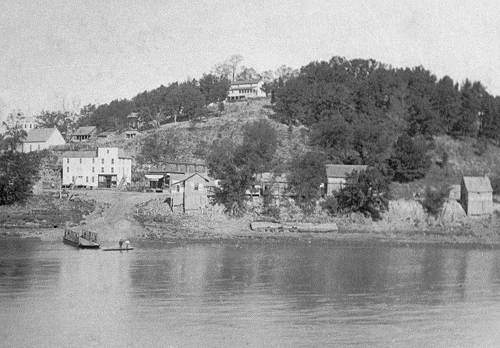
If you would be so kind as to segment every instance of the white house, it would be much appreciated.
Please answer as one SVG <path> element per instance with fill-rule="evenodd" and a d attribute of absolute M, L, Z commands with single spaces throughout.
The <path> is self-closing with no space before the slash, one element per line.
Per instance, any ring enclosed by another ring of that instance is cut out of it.
<path fill-rule="evenodd" d="M 62 145 L 67 144 L 57 128 L 36 128 L 27 132 L 27 137 L 23 140 L 21 145 L 18 147 L 18 151 L 26 153 L 36 151 L 47 149 L 53 146 Z"/>
<path fill-rule="evenodd" d="M 264 91 L 262 91 L 263 81 L 261 80 L 244 80 L 242 81 L 235 81 L 231 83 L 227 99 L 229 101 L 234 101 L 255 98 L 267 97 Z"/>
<path fill-rule="evenodd" d="M 106 188 L 119 187 L 131 183 L 131 158 L 123 154 L 120 148 L 109 147 L 97 148 L 97 151 L 69 151 L 64 153 L 62 157 L 62 168 L 63 172 L 62 185 L 67 186 L 71 185 L 90 188 Z"/>

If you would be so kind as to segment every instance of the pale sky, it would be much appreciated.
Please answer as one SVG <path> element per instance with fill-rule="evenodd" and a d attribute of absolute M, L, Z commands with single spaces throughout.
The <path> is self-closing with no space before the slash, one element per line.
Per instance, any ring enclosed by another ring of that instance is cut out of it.
<path fill-rule="evenodd" d="M 161 0 L 66 0 L 0 0 L 0 111 L 4 116 L 13 109 L 20 109 L 29 114 L 45 109 L 77 108 L 89 103 L 105 103 L 117 98 L 130 98 L 139 92 L 190 77 L 196 78 L 232 54 L 241 54 L 244 58 L 243 65 L 253 67 L 258 71 L 274 69 L 283 64 L 298 68 L 314 60 L 327 60 L 336 55 L 350 58 L 372 58 L 397 67 L 422 65 L 440 77 L 448 75 L 458 82 L 468 78 L 482 81 L 490 93 L 500 94 L 500 1 L 374 0 L 361 1 L 337 0 L 310 0 L 300 1 L 250 0 L 240 1 L 218 0 L 179 1 Z"/>

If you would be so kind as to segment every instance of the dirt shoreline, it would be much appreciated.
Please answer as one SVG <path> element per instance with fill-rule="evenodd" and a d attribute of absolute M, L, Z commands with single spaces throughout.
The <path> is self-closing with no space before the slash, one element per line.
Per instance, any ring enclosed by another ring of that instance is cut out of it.
<path fill-rule="evenodd" d="M 290 241 L 314 243 L 374 243 L 400 246 L 435 245 L 452 247 L 500 248 L 500 218 L 495 214 L 488 219 L 476 220 L 457 220 L 451 224 L 423 222 L 422 215 L 416 220 L 408 220 L 407 215 L 415 215 L 412 209 L 406 215 L 401 214 L 401 206 L 383 221 L 373 221 L 357 216 L 332 220 L 340 227 L 336 232 L 301 232 L 285 230 L 275 231 L 255 231 L 250 229 L 250 223 L 256 218 L 249 215 L 241 218 L 231 218 L 219 211 L 211 210 L 195 215 L 167 213 L 159 195 L 134 192 L 98 191 L 79 191 L 75 193 L 79 200 L 96 202 L 94 211 L 89 214 L 78 224 L 74 224 L 72 228 L 97 232 L 103 245 L 116 243 L 120 238 L 127 238 L 134 241 L 148 240 L 171 241 L 182 243 L 255 241 L 262 242 Z M 64 226 L 37 224 L 19 219 L 17 223 L 0 225 L 0 238 L 34 238 L 44 241 L 61 241 L 64 231 Z M 148 202 L 154 202 L 152 209 Z M 148 208 L 141 211 L 141 206 Z"/>

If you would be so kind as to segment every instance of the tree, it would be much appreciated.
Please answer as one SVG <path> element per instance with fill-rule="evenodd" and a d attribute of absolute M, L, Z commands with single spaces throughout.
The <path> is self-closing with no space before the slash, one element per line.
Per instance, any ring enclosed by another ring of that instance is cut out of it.
<path fill-rule="evenodd" d="M 430 158 L 427 154 L 427 145 L 425 139 L 421 136 L 412 138 L 406 134 L 402 134 L 398 139 L 395 145 L 394 153 L 389 160 L 389 166 L 394 170 L 394 180 L 401 182 L 406 182 L 415 180 L 424 177 L 431 164 Z"/>
<path fill-rule="evenodd" d="M 310 212 L 314 209 L 316 201 L 320 198 L 322 192 L 320 186 L 326 182 L 325 158 L 323 154 L 316 152 L 308 152 L 292 161 L 290 168 L 290 173 L 288 178 L 291 189 L 295 196 L 296 203 L 306 212 Z"/>
<path fill-rule="evenodd" d="M 239 149 L 238 153 L 242 158 L 249 170 L 253 173 L 257 173 L 270 170 L 272 160 L 277 148 L 278 144 L 277 132 L 267 120 L 264 119 L 248 123 L 243 127 L 243 141 Z"/>
<path fill-rule="evenodd" d="M 23 153 L 10 151 L 0 154 L 0 205 L 12 204 L 16 202 L 25 200 L 29 195 L 38 176 L 41 157 L 45 154 L 40 152 Z"/>
<path fill-rule="evenodd" d="M 261 78 L 261 76 L 254 68 L 242 66 L 241 69 L 240 73 L 237 75 L 236 80 L 257 80 Z"/>
<path fill-rule="evenodd" d="M 216 75 L 212 74 L 204 74 L 202 78 L 199 80 L 200 90 L 205 98 L 205 104 L 208 105 L 208 104 L 221 102 L 227 98 L 228 93 L 230 84 L 229 80 L 225 77 L 220 77 Z"/>
<path fill-rule="evenodd" d="M 5 121 L 3 124 L 6 129 L 6 131 L 3 137 L 0 148 L 2 150 L 11 151 L 16 151 L 19 146 L 23 143 L 23 141 L 27 136 L 27 132 L 23 129 L 21 125 L 16 124 L 12 125 L 8 125 Z"/>
<path fill-rule="evenodd" d="M 58 128 L 59 132 L 67 137 L 76 127 L 76 115 L 67 111 L 63 112 L 59 111 L 42 111 L 41 114 L 36 116 L 36 120 L 39 127 L 48 128 Z"/>
<path fill-rule="evenodd" d="M 346 184 L 336 195 L 337 200 L 340 210 L 346 212 L 359 212 L 370 216 L 374 219 L 379 219 L 383 211 L 387 210 L 389 201 L 389 187 L 390 181 L 388 177 L 384 176 L 381 171 L 373 167 L 369 167 L 368 169 L 360 172 L 355 171 L 346 178 Z"/>
<path fill-rule="evenodd" d="M 237 55 L 232 55 L 232 56 L 228 58 L 227 62 L 229 65 L 231 69 L 232 75 L 232 81 L 235 81 L 235 78 L 238 66 L 243 60 L 243 56 L 236 54 Z"/>

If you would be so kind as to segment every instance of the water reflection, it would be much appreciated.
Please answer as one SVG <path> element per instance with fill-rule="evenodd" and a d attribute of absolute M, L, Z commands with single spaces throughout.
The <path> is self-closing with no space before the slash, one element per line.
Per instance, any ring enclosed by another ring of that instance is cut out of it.
<path fill-rule="evenodd" d="M 355 342 L 362 345 L 424 345 L 439 342 L 443 345 L 487 345 L 499 336 L 495 328 L 500 325 L 500 252 L 492 250 L 443 249 L 435 247 L 399 248 L 376 245 L 347 245 L 297 243 L 197 244 L 178 245 L 142 242 L 134 252 L 124 253 L 79 250 L 57 243 L 49 244 L 32 241 L 2 240 L 0 244 L 0 324 L 0 338 L 8 346 L 81 346 L 165 346 L 213 346 L 340 345 Z"/>

